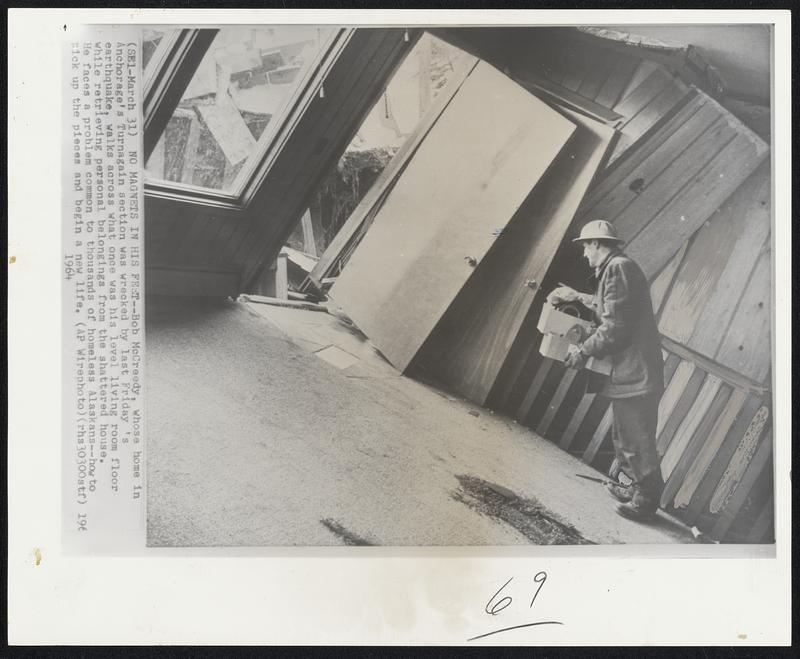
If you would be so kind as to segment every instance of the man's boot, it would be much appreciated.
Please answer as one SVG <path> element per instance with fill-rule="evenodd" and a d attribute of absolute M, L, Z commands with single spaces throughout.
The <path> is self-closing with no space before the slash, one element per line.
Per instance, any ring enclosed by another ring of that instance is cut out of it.
<path fill-rule="evenodd" d="M 621 503 L 627 503 L 631 501 L 633 497 L 633 486 L 624 486 L 618 483 L 608 482 L 606 484 L 606 488 L 610 495 L 616 500 Z"/>
<path fill-rule="evenodd" d="M 660 497 L 664 487 L 664 483 L 661 477 L 661 473 L 657 470 L 644 478 L 632 488 L 634 494 L 629 502 L 617 504 L 616 512 L 622 516 L 637 521 L 644 521 L 654 518 L 660 503 Z"/>

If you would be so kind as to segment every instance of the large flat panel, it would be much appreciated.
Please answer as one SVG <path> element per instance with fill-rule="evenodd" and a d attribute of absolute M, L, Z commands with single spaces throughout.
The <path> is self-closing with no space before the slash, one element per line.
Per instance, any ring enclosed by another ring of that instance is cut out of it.
<path fill-rule="evenodd" d="M 576 126 L 489 65 L 481 62 L 471 73 L 395 185 L 368 232 L 329 293 L 395 367 L 404 370 L 483 257 L 574 131 Z"/>
<path fill-rule="evenodd" d="M 614 130 L 574 112 L 563 110 L 567 117 L 578 125 L 575 134 L 491 249 L 435 329 L 417 358 L 426 364 L 426 369 L 456 392 L 479 404 L 484 403 L 532 305 L 543 300 L 526 284 L 526 280 L 541 283 L 585 193 L 603 160 L 614 136 Z"/>

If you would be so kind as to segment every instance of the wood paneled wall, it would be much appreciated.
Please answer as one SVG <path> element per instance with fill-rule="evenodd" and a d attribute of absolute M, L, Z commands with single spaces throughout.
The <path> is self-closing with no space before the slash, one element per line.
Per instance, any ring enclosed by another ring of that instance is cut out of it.
<path fill-rule="evenodd" d="M 590 190 L 573 229 L 596 216 L 612 220 L 629 243 L 626 249 L 642 266 L 652 283 L 651 291 L 662 334 L 672 340 L 673 352 L 665 352 L 666 390 L 661 403 L 658 434 L 658 448 L 667 485 L 661 505 L 687 522 L 723 541 L 761 541 L 770 539 L 771 517 L 767 510 L 772 490 L 769 377 L 771 360 L 770 172 L 766 144 L 707 96 L 693 92 L 634 143 Z M 599 469 L 614 472 L 609 402 L 585 392 L 584 376 L 539 355 L 535 319 L 530 318 L 528 345 L 515 351 L 515 359 L 490 399 L 491 406 L 505 412 Z M 565 241 L 545 284 L 545 291 L 561 280 L 585 291 L 587 270 L 579 261 L 579 253 Z"/>

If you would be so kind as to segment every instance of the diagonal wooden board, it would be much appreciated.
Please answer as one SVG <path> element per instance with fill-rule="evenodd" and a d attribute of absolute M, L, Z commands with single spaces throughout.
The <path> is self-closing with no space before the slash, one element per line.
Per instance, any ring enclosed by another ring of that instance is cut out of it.
<path fill-rule="evenodd" d="M 527 280 L 542 282 L 556 252 L 586 192 L 608 153 L 615 134 L 614 129 L 563 107 L 561 112 L 579 127 L 489 252 L 477 272 L 467 283 L 420 352 L 418 358 L 427 370 L 458 393 L 478 404 L 485 403 L 513 343 L 517 339 L 523 322 L 535 300 L 536 292 L 526 285 Z"/>
<path fill-rule="evenodd" d="M 364 238 L 330 292 L 330 296 L 398 370 L 404 371 L 427 337 L 503 229 L 570 138 L 577 126 L 483 61 L 471 73 L 401 175 Z"/>

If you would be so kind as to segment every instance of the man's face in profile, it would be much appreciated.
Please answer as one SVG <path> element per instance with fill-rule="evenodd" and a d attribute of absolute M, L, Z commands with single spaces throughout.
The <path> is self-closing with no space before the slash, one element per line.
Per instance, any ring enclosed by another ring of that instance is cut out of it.
<path fill-rule="evenodd" d="M 599 242 L 592 240 L 582 242 L 583 255 L 587 260 L 590 267 L 595 268 L 600 265 L 601 253 Z"/>

